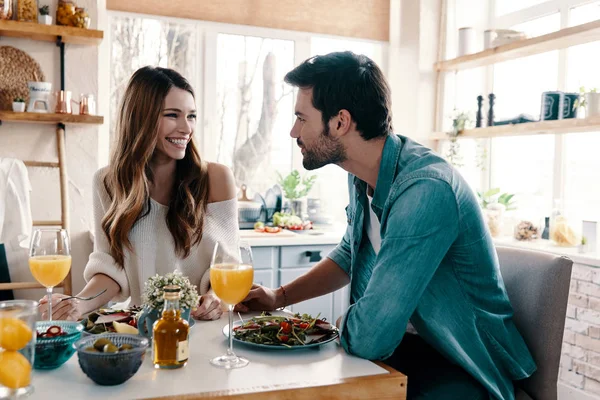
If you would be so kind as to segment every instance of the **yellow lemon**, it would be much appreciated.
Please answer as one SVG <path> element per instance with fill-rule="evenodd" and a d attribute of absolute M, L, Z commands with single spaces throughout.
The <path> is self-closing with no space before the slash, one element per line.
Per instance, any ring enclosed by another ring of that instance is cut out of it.
<path fill-rule="evenodd" d="M 25 347 L 32 338 L 32 331 L 28 325 L 22 320 L 15 318 L 0 318 L 0 348 L 7 350 L 14 350 L 12 351 L 20 350 Z"/>
<path fill-rule="evenodd" d="M 124 323 L 120 323 L 115 321 L 114 320 L 113 325 L 114 328 L 117 333 L 126 334 L 132 334 L 136 335 L 139 333 L 137 329 L 128 324 Z"/>
<path fill-rule="evenodd" d="M 17 389 L 26 387 L 30 384 L 31 366 L 26 358 L 20 353 L 16 351 L 5 351 L 0 353 L 0 384 L 11 389 Z"/>

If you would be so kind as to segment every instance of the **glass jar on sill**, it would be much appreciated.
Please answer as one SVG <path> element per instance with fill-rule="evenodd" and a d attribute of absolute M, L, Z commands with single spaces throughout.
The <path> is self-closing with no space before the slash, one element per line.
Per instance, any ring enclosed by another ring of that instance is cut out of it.
<path fill-rule="evenodd" d="M 56 13 L 56 21 L 57 25 L 68 26 L 73 26 L 73 17 L 75 13 L 75 5 L 72 1 L 66 0 L 59 0 Z"/>
<path fill-rule="evenodd" d="M 501 204 L 497 203 L 490 203 L 483 211 L 484 216 L 492 237 L 496 238 L 501 236 L 503 228 L 503 219 L 505 210 L 505 206 Z"/>
<path fill-rule="evenodd" d="M 37 22 L 37 14 L 38 10 L 37 5 L 37 0 L 17 0 L 17 10 L 16 8 L 17 16 L 17 20 L 21 22 Z"/>
<path fill-rule="evenodd" d="M 0 20 L 11 20 L 13 16 L 13 7 L 12 0 L 0 0 Z"/>
<path fill-rule="evenodd" d="M 514 238 L 519 241 L 532 241 L 537 240 L 540 236 L 540 232 L 539 228 L 532 222 L 528 220 L 522 220 L 517 224 L 515 225 L 514 230 Z"/>

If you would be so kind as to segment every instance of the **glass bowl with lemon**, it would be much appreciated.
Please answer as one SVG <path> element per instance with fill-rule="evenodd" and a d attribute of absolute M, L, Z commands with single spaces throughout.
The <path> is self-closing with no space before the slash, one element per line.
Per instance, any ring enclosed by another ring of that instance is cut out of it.
<path fill-rule="evenodd" d="M 25 300 L 0 301 L 0 398 L 18 398 L 34 392 L 31 383 L 31 373 L 34 356 L 35 339 L 34 335 L 37 316 L 37 302 Z"/>
<path fill-rule="evenodd" d="M 65 321 L 38 321 L 36 324 L 37 338 L 35 348 L 34 369 L 54 369 L 62 366 L 65 362 L 71 358 L 75 351 L 73 344 L 81 338 L 83 327 L 79 322 Z"/>

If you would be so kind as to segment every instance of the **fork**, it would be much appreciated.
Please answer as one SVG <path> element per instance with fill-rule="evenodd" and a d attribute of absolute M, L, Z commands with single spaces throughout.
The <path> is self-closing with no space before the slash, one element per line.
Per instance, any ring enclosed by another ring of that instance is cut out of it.
<path fill-rule="evenodd" d="M 100 292 L 95 295 L 88 297 L 69 296 L 67 297 L 61 298 L 60 301 L 62 301 L 72 299 L 76 299 L 84 301 L 88 301 L 94 299 L 98 297 L 107 291 L 107 289 L 104 289 L 104 290 Z"/>

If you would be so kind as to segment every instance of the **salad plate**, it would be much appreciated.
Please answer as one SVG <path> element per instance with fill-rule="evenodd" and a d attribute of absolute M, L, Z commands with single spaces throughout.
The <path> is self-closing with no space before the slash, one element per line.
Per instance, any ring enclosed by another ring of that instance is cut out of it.
<path fill-rule="evenodd" d="M 306 314 L 284 315 L 272 315 L 264 313 L 259 316 L 243 321 L 237 321 L 233 323 L 233 341 L 252 347 L 263 349 L 284 350 L 299 350 L 311 348 L 317 348 L 324 344 L 331 342 L 339 337 L 338 329 L 325 320 L 314 318 Z M 229 337 L 229 326 L 227 323 L 222 330 L 224 337 Z"/>

